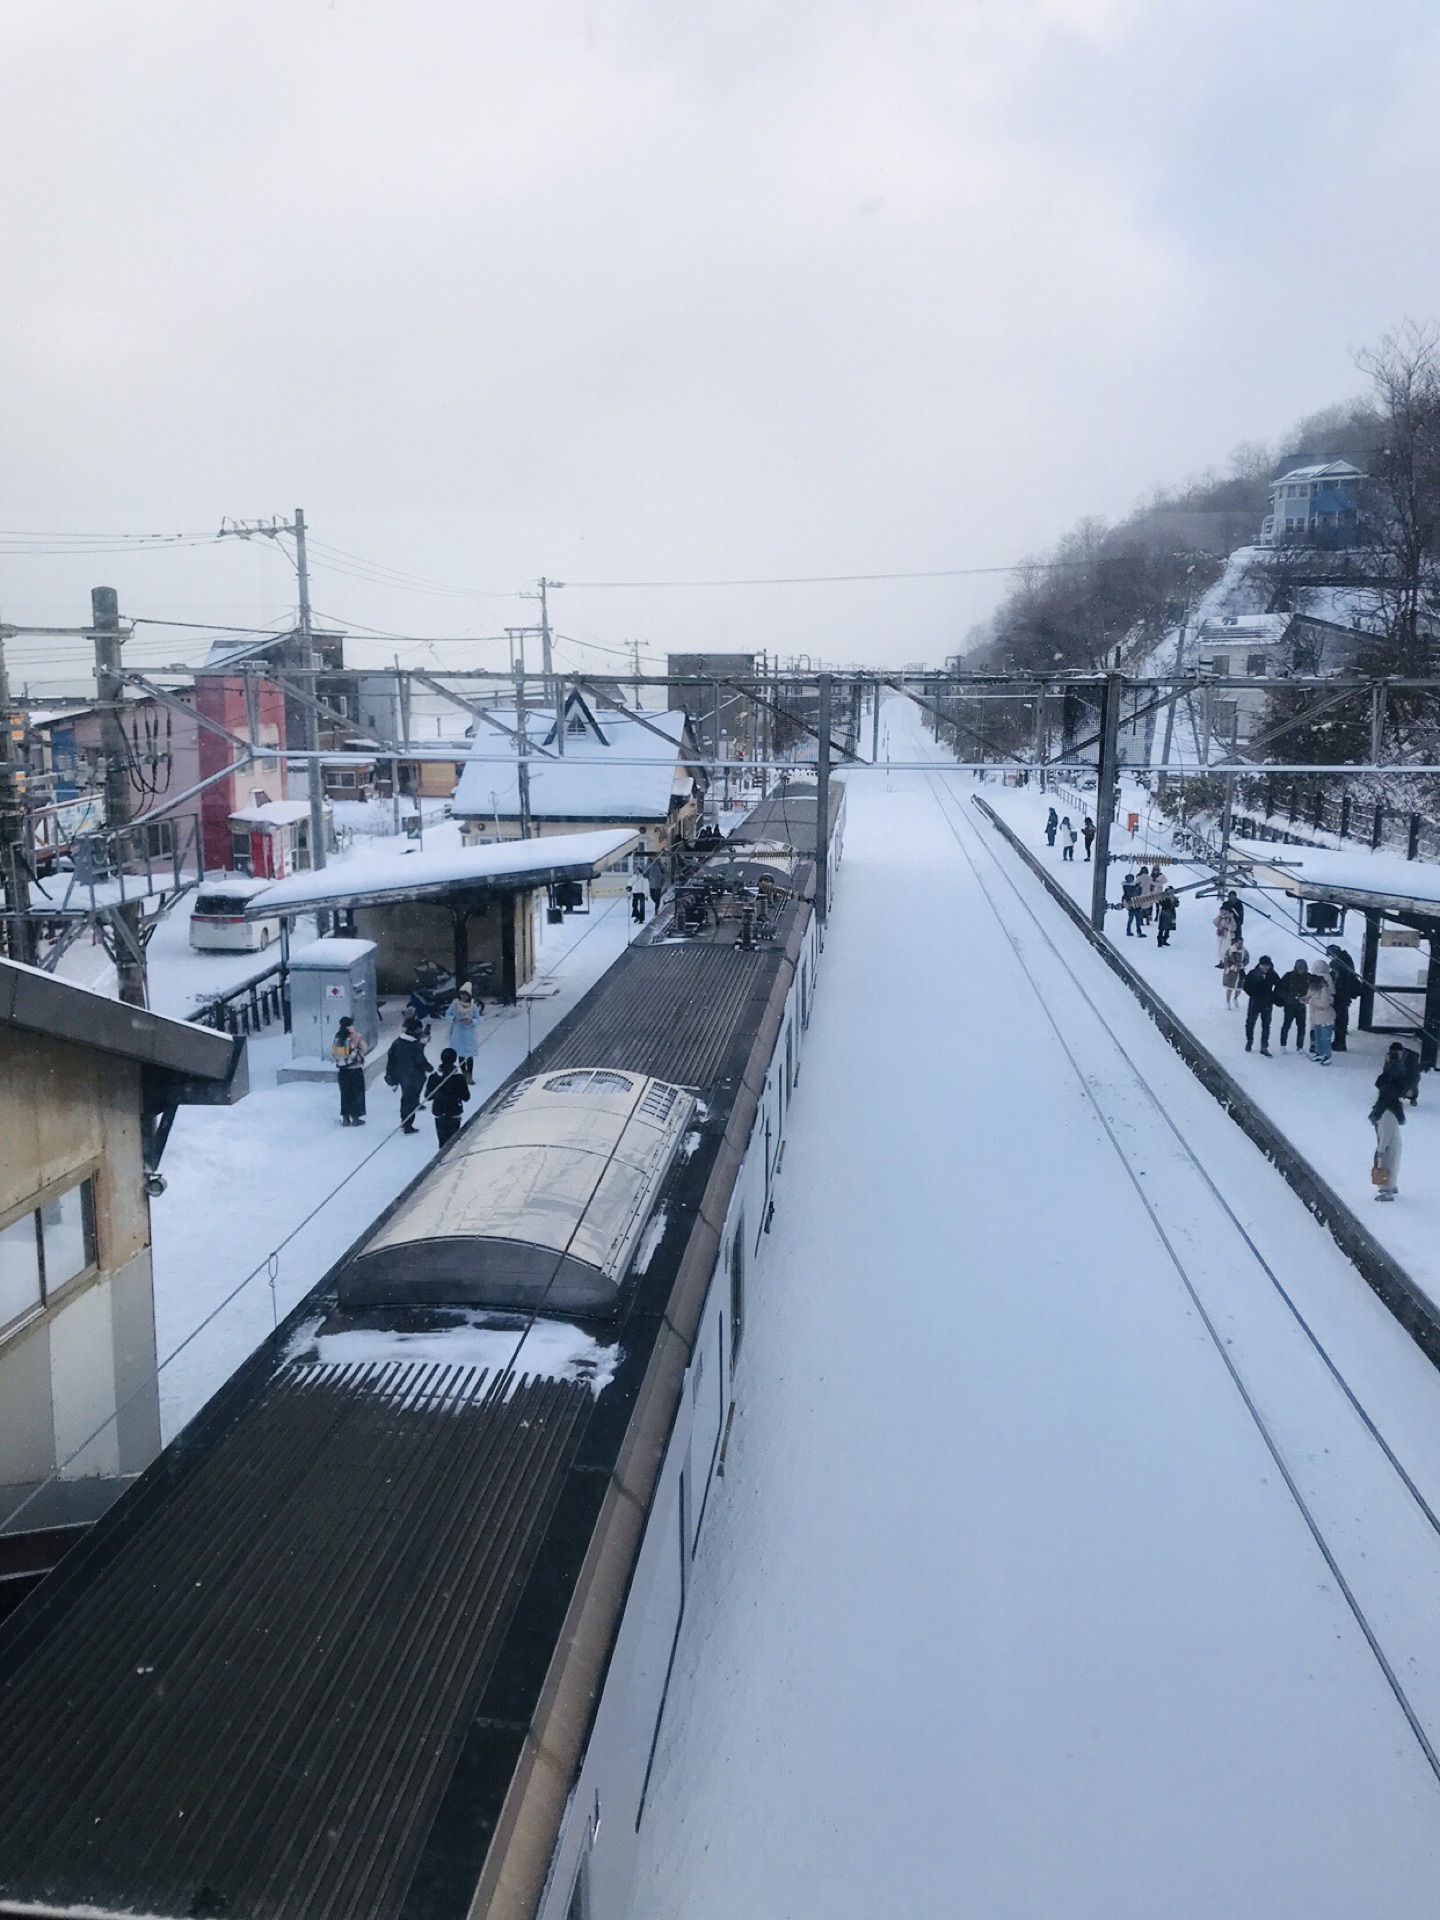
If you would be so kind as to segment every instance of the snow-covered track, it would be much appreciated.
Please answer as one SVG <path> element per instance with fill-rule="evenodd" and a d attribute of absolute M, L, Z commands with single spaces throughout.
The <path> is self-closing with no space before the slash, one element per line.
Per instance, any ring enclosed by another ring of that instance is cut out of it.
<path fill-rule="evenodd" d="M 1177 1123 L 1152 1066 L 1143 1067 L 1100 1001 L 1109 976 L 1092 991 L 1006 864 L 939 778 L 926 776 L 933 798 L 1142 1206 L 1166 1259 L 1272 1459 L 1298 1514 L 1377 1663 L 1432 1773 L 1440 1781 L 1440 1679 L 1430 1658 L 1440 1597 L 1440 1484 L 1422 1468 L 1408 1469 L 1297 1298 L 1297 1274 L 1280 1271 L 1312 1255 L 1266 1251 L 1208 1168 L 1203 1150 Z"/>

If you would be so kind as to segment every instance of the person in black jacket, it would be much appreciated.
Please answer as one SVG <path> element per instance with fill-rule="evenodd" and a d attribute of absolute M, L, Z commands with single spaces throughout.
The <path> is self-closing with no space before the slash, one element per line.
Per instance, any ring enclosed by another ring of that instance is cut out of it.
<path fill-rule="evenodd" d="M 1332 985 L 1336 1013 L 1333 1051 L 1346 1051 L 1350 1006 L 1361 993 L 1361 982 L 1354 962 L 1348 951 L 1337 945 L 1326 947 L 1331 969 Z"/>
<path fill-rule="evenodd" d="M 1305 1044 L 1310 973 L 1304 960 L 1298 957 L 1290 970 L 1280 979 L 1277 990 L 1277 1002 L 1283 1010 L 1279 1044 L 1283 1051 L 1293 1024 L 1296 1036 L 1295 1043 L 1296 1051 L 1303 1051 Z"/>
<path fill-rule="evenodd" d="M 424 1033 L 420 1020 L 412 1015 L 405 1020 L 401 1034 L 393 1041 L 387 1055 L 385 1077 L 387 1086 L 400 1091 L 401 1131 L 410 1134 L 417 1133 L 415 1119 L 427 1078 L 433 1069 L 424 1049 Z"/>
<path fill-rule="evenodd" d="M 446 1047 L 441 1053 L 439 1066 L 428 1078 L 424 1091 L 434 1117 L 438 1146 L 442 1149 L 461 1127 L 461 1108 L 470 1099 L 470 1086 L 454 1048 Z"/>
<path fill-rule="evenodd" d="M 1239 899 L 1235 891 L 1230 889 L 1223 904 L 1224 910 L 1229 912 L 1234 919 L 1236 935 L 1243 938 L 1243 925 L 1245 910 L 1244 905 Z"/>
<path fill-rule="evenodd" d="M 1376 1081 L 1377 1099 L 1368 1116 L 1376 1132 L 1375 1168 L 1382 1177 L 1375 1198 L 1381 1201 L 1394 1201 L 1398 1191 L 1398 1172 L 1401 1155 L 1401 1130 L 1405 1123 L 1402 1099 L 1411 1078 L 1410 1061 L 1416 1057 L 1397 1042 L 1390 1044 L 1385 1062 Z"/>
<path fill-rule="evenodd" d="M 1097 830 L 1092 818 L 1087 813 L 1083 818 L 1081 831 L 1086 849 L 1085 858 L 1087 862 L 1092 860 L 1092 852 Z"/>
<path fill-rule="evenodd" d="M 1055 808 L 1052 804 L 1049 808 L 1045 829 L 1047 844 L 1053 849 L 1059 824 L 1059 818 Z"/>
<path fill-rule="evenodd" d="M 1159 898 L 1157 909 L 1157 947 L 1164 947 L 1168 945 L 1177 923 L 1178 897 L 1173 888 L 1167 886 Z"/>
<path fill-rule="evenodd" d="M 1269 1044 L 1273 1012 L 1277 1000 L 1279 981 L 1270 956 L 1264 954 L 1245 976 L 1243 983 L 1248 1002 L 1246 1021 L 1246 1051 L 1253 1051 L 1253 1038 L 1257 1019 L 1261 1027 L 1261 1054 L 1271 1058 Z"/>

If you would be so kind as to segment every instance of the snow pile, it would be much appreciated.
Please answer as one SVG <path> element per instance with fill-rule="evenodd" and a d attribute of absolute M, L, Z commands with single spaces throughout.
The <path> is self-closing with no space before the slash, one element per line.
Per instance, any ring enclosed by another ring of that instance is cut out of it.
<path fill-rule="evenodd" d="M 318 1315 L 296 1331 L 286 1348 L 285 1361 L 297 1365 L 352 1365 L 423 1362 L 482 1367 L 499 1374 L 585 1382 L 597 1396 L 613 1377 L 620 1353 L 618 1345 L 604 1346 L 576 1325 L 561 1321 L 538 1319 L 528 1326 L 498 1324 L 494 1314 L 457 1310 L 452 1323 L 414 1332 L 362 1327 L 323 1333 L 324 1317 Z"/>

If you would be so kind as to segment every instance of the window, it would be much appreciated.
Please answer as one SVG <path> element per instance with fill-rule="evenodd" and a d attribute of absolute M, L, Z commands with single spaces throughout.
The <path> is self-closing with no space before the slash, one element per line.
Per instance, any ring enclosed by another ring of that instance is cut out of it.
<path fill-rule="evenodd" d="M 0 1328 L 8 1327 L 45 1306 L 58 1291 L 97 1263 L 93 1177 L 47 1199 L 42 1205 L 19 1216 L 0 1232 Z"/>
<path fill-rule="evenodd" d="M 737 1224 L 730 1255 L 731 1368 L 733 1372 L 741 1345 L 743 1331 L 745 1306 L 744 1297 L 744 1226 L 743 1217 Z"/>

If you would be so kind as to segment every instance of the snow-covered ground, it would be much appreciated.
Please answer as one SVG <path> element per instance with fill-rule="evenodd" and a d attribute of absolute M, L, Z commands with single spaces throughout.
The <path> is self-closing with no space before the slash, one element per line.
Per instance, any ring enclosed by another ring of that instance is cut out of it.
<path fill-rule="evenodd" d="M 334 1082 L 276 1084 L 276 1069 L 290 1057 L 289 1039 L 279 1032 L 250 1041 L 251 1093 L 233 1108 L 181 1108 L 162 1163 L 168 1190 L 151 1204 L 163 1434 L 170 1439 L 436 1151 L 433 1127 L 425 1115 L 415 1137 L 398 1132 L 398 1097 L 376 1081 L 369 1090 L 369 1125 L 355 1130 L 341 1127 Z M 627 901 L 618 898 L 551 928 L 537 915 L 538 972 L 534 996 L 513 1009 L 487 1005 L 476 1068 L 475 1093 L 481 1099 L 501 1083 L 623 950 L 631 931 Z M 159 1002 L 175 976 L 164 964 L 153 971 Z M 430 1046 L 432 1061 L 446 1040 L 438 1024 Z M 237 955 L 221 958 L 259 963 L 263 955 Z"/>
<path fill-rule="evenodd" d="M 1440 1380 L 1285 1185 L 1194 1080 L 1132 998 L 946 779 L 850 773 L 847 844 L 766 1257 L 756 1274 L 726 1476 L 712 1494 L 690 1587 L 643 1826 L 638 1920 L 976 1915 L 988 1920 L 1348 1920 L 1431 1915 L 1440 1860 L 1440 1785 L 1415 1730 L 1440 1741 L 1440 1536 L 1284 1301 L 1282 1284 L 1421 1496 L 1440 1505 Z M 925 753 L 918 727 L 894 701 L 886 709 L 897 758 Z"/>
<path fill-rule="evenodd" d="M 1347 1049 L 1322 1071 L 1305 1052 L 1279 1050 L 1280 1012 L 1274 1015 L 1271 1059 L 1244 1050 L 1245 1005 L 1228 1010 L 1215 962 L 1214 899 L 1183 893 L 1176 932 L 1167 948 L 1157 948 L 1153 924 L 1144 939 L 1124 936 L 1124 914 L 1110 914 L 1106 930 L 1133 964 L 1271 1117 L 1430 1297 L 1440 1302 L 1440 1078 L 1427 1076 L 1417 1109 L 1406 1108 L 1399 1203 L 1376 1206 L 1369 1176 L 1375 1137 L 1366 1117 L 1375 1098 L 1374 1082 L 1392 1035 L 1358 1033 L 1353 1006 Z M 978 792 L 1006 819 L 1088 910 L 1092 870 L 1083 862 L 1083 842 L 1071 863 L 1046 846 L 1042 826 L 1050 802 L 1033 789 L 1004 788 L 992 780 L 979 787 L 950 775 L 957 796 Z M 1245 940 L 1253 960 L 1268 952 L 1280 973 L 1299 959 L 1323 959 L 1326 942 L 1298 930 L 1296 903 L 1281 892 L 1245 888 Z M 1147 812 L 1143 789 L 1129 788 L 1121 807 L 1122 822 L 1132 810 L 1141 816 L 1134 839 L 1123 831 L 1112 845 L 1127 859 L 1171 851 L 1168 827 L 1160 814 Z M 1387 946 L 1380 951 L 1380 980 L 1414 987 L 1424 977 L 1425 948 Z M 1376 884 L 1430 885 L 1415 879 L 1417 868 L 1384 853 L 1374 856 Z M 1418 1019 L 1422 1001 L 1412 994 L 1382 1012 L 1387 1021 Z M 1343 941 L 1358 965 L 1364 923 L 1352 914 Z M 1342 856 L 1351 879 L 1363 873 L 1372 856 L 1355 849 Z M 1171 875 L 1180 887 L 1202 879 L 1204 869 L 1186 867 Z M 1110 869 L 1109 899 L 1118 901 L 1125 864 Z M 1284 858 L 1291 850 L 1278 846 L 1266 852 Z"/>

